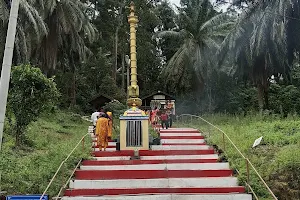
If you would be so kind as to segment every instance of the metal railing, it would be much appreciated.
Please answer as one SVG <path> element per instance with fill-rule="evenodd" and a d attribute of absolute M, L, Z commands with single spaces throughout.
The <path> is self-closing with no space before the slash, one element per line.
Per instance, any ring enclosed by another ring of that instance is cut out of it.
<path fill-rule="evenodd" d="M 222 140 L 224 153 L 226 149 L 226 145 L 225 138 L 226 138 L 242 158 L 245 160 L 246 164 L 247 178 L 246 182 L 246 186 L 252 193 L 256 200 L 259 200 L 258 197 L 251 186 L 250 185 L 250 166 L 268 191 L 274 200 L 277 200 L 277 198 L 265 181 L 262 177 L 258 172 L 254 166 L 247 157 L 243 155 L 243 154 L 234 143 L 230 138 L 224 131 L 219 128 L 201 117 L 196 115 L 186 114 L 181 114 L 183 115 L 176 116 L 176 121 L 179 121 L 180 117 L 182 119 L 185 115 L 192 123 L 193 118 L 201 119 L 203 121 L 222 133 Z"/>
<path fill-rule="evenodd" d="M 61 170 L 64 165 L 68 160 L 72 154 L 73 154 L 80 144 L 82 144 L 82 148 L 84 152 L 85 148 L 85 144 L 84 146 L 86 136 L 91 135 L 91 133 L 89 132 L 85 135 L 84 135 L 73 149 L 68 155 L 61 163 L 56 171 L 54 175 L 47 186 L 42 195 L 40 198 L 40 200 L 44 199 L 43 198 L 46 194 L 48 190 L 54 181 L 58 174 Z M 76 167 L 73 171 L 73 172 L 69 178 L 66 184 L 64 184 L 62 188 L 60 190 L 56 198 L 57 199 L 58 199 L 62 192 L 67 186 L 68 181 L 70 181 L 73 175 L 80 164 L 82 160 L 82 158 L 78 163 Z M 63 178 L 65 176 L 62 176 L 62 180 Z M 63 174 L 65 173 L 63 172 L 62 172 Z"/>

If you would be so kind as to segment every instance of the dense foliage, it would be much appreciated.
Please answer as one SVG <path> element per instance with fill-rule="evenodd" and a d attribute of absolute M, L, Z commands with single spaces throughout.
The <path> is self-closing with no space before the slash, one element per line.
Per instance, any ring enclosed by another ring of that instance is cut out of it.
<path fill-rule="evenodd" d="M 274 102 L 282 102 L 286 105 L 293 104 L 297 96 L 297 90 L 300 85 L 299 78 L 299 22 L 298 17 L 300 4 L 298 0 L 266 0 L 262 1 L 242 0 L 235 1 L 225 10 L 220 10 L 226 3 L 220 0 L 213 4 L 208 0 L 181 0 L 180 6 L 176 7 L 167 0 L 135 0 L 139 22 L 137 27 L 138 75 L 141 97 L 159 89 L 178 97 L 178 111 L 199 113 L 214 112 L 246 113 L 267 110 L 285 115 L 290 112 L 299 112 L 298 106 L 284 106 L 276 106 Z M 129 82 L 129 70 L 125 58 L 129 53 L 129 26 L 127 21 L 129 0 L 91 0 L 37 1 L 21 1 L 13 64 L 20 65 L 27 62 L 40 67 L 47 76 L 55 75 L 55 81 L 61 94 L 60 106 L 66 108 L 71 107 L 86 112 L 92 111 L 89 102 L 96 95 L 105 94 L 125 103 L 127 86 Z M 1 27 L 7 27 L 10 6 L 9 1 L 0 0 L 0 23 Z M 0 29 L 0 46 L 4 47 L 5 29 Z M 0 52 L 0 61 L 4 54 Z M 189 102 L 193 102 L 191 107 Z"/>
<path fill-rule="evenodd" d="M 11 81 L 8 102 L 8 113 L 10 110 L 12 115 L 9 121 L 14 121 L 13 125 L 16 138 L 16 146 L 19 146 L 20 142 L 23 142 L 20 139 L 25 131 L 28 125 L 32 122 L 38 119 L 41 113 L 49 111 L 52 107 L 56 105 L 59 95 L 57 90 L 56 85 L 53 81 L 53 79 L 49 79 L 43 74 L 39 68 L 35 68 L 29 65 L 20 65 L 22 66 L 17 66 L 12 69 L 11 77 Z"/>

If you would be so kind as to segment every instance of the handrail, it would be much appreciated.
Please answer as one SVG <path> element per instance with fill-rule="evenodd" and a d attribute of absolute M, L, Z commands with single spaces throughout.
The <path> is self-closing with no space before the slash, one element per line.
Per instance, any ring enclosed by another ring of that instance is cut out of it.
<path fill-rule="evenodd" d="M 72 173 L 69 177 L 65 184 L 62 186 L 59 192 L 55 198 L 56 200 L 60 198 L 59 197 L 64 189 L 66 189 L 67 186 L 69 182 L 73 176 L 77 169 L 80 165 L 83 159 L 80 159 L 80 160 L 77 164 Z"/>
<path fill-rule="evenodd" d="M 183 116 L 190 116 L 192 121 L 192 117 L 194 117 L 200 119 L 216 129 L 222 133 L 223 133 L 223 144 L 225 148 L 225 143 L 224 136 L 225 136 L 237 151 L 243 159 L 245 159 L 247 167 L 247 182 L 246 184 L 250 189 L 254 195 L 256 199 L 258 199 L 257 196 L 250 185 L 250 180 L 249 165 L 250 165 L 263 184 L 269 192 L 274 199 L 277 200 L 277 198 L 262 177 L 258 172 L 254 166 L 247 157 L 243 155 L 243 154 L 233 142 L 227 134 L 221 129 L 214 125 L 208 121 L 201 117 L 196 115 L 187 114 L 183 114 L 175 117 L 177 119 Z M 224 150 L 225 152 L 225 149 Z"/>
<path fill-rule="evenodd" d="M 69 154 L 66 158 L 66 159 L 62 161 L 56 172 L 47 186 L 45 190 L 40 198 L 40 200 L 42 200 L 42 199 L 45 195 L 48 190 L 52 184 L 57 175 L 62 167 L 65 163 L 70 157 L 81 143 L 82 143 L 83 147 L 84 150 L 84 140 L 86 136 L 90 135 L 90 133 L 86 133 L 88 134 L 84 135 L 81 139 Z"/>

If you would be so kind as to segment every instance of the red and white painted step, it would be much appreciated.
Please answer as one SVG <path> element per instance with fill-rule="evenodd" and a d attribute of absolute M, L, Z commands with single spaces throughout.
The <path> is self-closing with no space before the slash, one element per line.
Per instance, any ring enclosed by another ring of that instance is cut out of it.
<path fill-rule="evenodd" d="M 97 149 L 93 152 L 94 160 L 84 160 L 82 165 L 75 173 L 75 179 L 70 182 L 69 189 L 65 191 L 65 196 L 61 199 L 66 200 L 129 200 L 197 200 L 251 200 L 253 196 L 245 193 L 245 188 L 238 185 L 237 178 L 233 176 L 233 172 L 230 168 L 228 163 L 223 163 L 217 162 L 218 157 L 213 148 L 205 144 L 204 138 L 198 130 L 189 128 L 171 128 L 166 130 L 164 129 L 160 131 L 161 141 L 162 145 L 152 146 L 152 150 L 146 151 L 140 151 L 140 160 L 129 160 L 134 153 L 133 151 L 115 151 L 116 143 L 110 141 L 108 151 L 104 152 Z"/>

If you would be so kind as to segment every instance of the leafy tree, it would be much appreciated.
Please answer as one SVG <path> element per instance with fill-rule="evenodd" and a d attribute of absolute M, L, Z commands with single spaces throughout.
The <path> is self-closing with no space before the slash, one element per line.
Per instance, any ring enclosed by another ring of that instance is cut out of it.
<path fill-rule="evenodd" d="M 163 31 L 158 33 L 157 37 L 172 37 L 182 39 L 183 42 L 178 50 L 168 62 L 167 66 L 162 70 L 162 75 L 166 80 L 168 85 L 172 87 L 185 88 L 190 78 L 190 66 L 194 72 L 195 71 L 200 84 L 203 86 L 206 78 L 209 74 L 213 65 L 212 55 L 214 55 L 218 49 L 222 40 L 227 34 L 233 23 L 229 19 L 229 15 L 222 13 L 218 13 L 213 7 L 209 0 L 182 0 L 181 3 L 182 7 L 179 10 L 178 22 L 177 23 L 179 27 L 179 31 Z"/>
<path fill-rule="evenodd" d="M 298 21 L 294 18 L 300 16 L 299 7 L 300 9 L 300 2 L 297 0 L 277 0 L 271 1 L 267 0 L 262 2 L 252 1 L 246 1 L 250 4 L 239 19 L 235 27 L 223 42 L 222 49 L 224 58 L 231 59 L 232 64 L 227 71 L 233 74 L 239 74 L 240 77 L 246 77 L 256 85 L 258 89 L 258 96 L 260 109 L 269 107 L 268 95 L 270 83 L 270 78 L 273 74 L 276 78 L 282 76 L 286 79 L 286 83 L 290 81 L 291 66 L 295 58 L 295 52 L 299 52 L 300 48 L 299 38 L 299 34 L 300 27 Z"/>
<path fill-rule="evenodd" d="M 35 68 L 29 65 L 20 65 L 12 68 L 11 83 L 9 92 L 8 105 L 9 108 L 13 113 L 15 120 L 16 146 L 19 146 L 21 142 L 21 137 L 24 133 L 28 125 L 33 121 L 37 120 L 37 119 L 41 113 L 46 111 L 53 106 L 56 102 L 59 96 L 56 86 L 53 79 L 49 79 L 43 75 L 39 68 Z"/>
<path fill-rule="evenodd" d="M 34 5 L 33 1 L 28 1 L 24 0 L 20 1 L 19 14 L 16 34 L 14 56 L 14 63 L 17 64 L 24 62 L 28 62 L 33 54 L 33 50 L 41 41 L 42 37 L 44 37 L 48 32 L 46 24 L 43 19 L 39 14 L 37 9 Z M 0 0 L 0 60 L 0 64 L 2 61 L 6 36 L 9 17 L 10 3 L 11 1 L 4 0 Z"/>
<path fill-rule="evenodd" d="M 36 1 L 36 6 L 39 10 L 40 15 L 42 16 L 49 29 L 49 33 L 44 37 L 40 45 L 36 50 L 36 57 L 35 55 L 37 65 L 43 66 L 43 71 L 51 76 L 51 70 L 55 70 L 57 66 L 57 60 L 59 59 L 62 61 L 67 60 L 67 64 L 73 72 L 77 61 L 82 62 L 90 52 L 86 46 L 86 41 L 93 42 L 96 37 L 97 32 L 90 20 L 88 14 L 89 6 L 80 1 L 66 0 L 62 1 L 52 0 L 46 1 Z M 65 67 L 64 62 L 60 63 L 60 67 Z"/>

